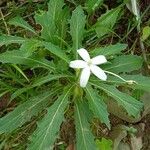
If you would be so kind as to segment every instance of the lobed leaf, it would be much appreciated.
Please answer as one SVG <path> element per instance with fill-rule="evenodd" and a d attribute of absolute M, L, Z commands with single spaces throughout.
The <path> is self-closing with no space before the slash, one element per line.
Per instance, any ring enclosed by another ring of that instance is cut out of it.
<path fill-rule="evenodd" d="M 73 88 L 71 87 L 64 92 L 63 93 L 50 108 L 47 109 L 48 111 L 44 118 L 41 121 L 38 125 L 38 127 L 30 138 L 31 142 L 28 147 L 28 150 L 43 150 L 47 149 L 52 150 L 54 145 L 53 145 L 55 141 L 56 137 L 58 134 L 59 129 L 64 117 L 64 111 L 68 103 L 68 98 L 70 91 Z"/>
<path fill-rule="evenodd" d="M 54 35 L 57 35 L 57 23 L 60 22 L 59 17 L 62 11 L 62 8 L 64 4 L 63 0 L 50 0 L 48 4 L 48 10 L 47 12 L 43 12 L 39 14 L 36 14 L 35 17 L 36 22 L 42 26 L 41 35 L 46 41 L 49 41 L 54 43 L 55 41 Z"/>
<path fill-rule="evenodd" d="M 32 39 L 29 39 L 27 40 L 23 43 L 22 44 L 20 48 L 20 52 L 21 50 L 25 57 L 28 57 L 32 55 L 35 50 L 36 52 L 37 48 L 38 47 L 39 47 L 41 43 L 40 42 L 40 41 Z"/>
<path fill-rule="evenodd" d="M 56 31 L 56 27 L 53 21 L 51 21 L 47 13 L 48 12 L 43 12 L 39 14 L 36 14 L 34 17 L 36 21 L 36 23 L 40 24 L 42 27 L 41 33 L 41 37 L 45 39 L 46 41 L 50 41 L 53 42 L 54 40 L 54 36 Z"/>
<path fill-rule="evenodd" d="M 86 86 L 86 92 L 89 105 L 90 108 L 96 117 L 100 119 L 101 122 L 106 124 L 109 129 L 110 129 L 110 124 L 109 117 L 108 119 L 109 114 L 107 110 L 107 106 L 103 101 L 101 97 L 94 91 L 92 87 L 88 86 L 87 88 Z"/>
<path fill-rule="evenodd" d="M 34 87 L 38 86 L 42 86 L 41 85 L 51 81 L 54 80 L 56 80 L 62 78 L 69 77 L 69 75 L 63 74 L 57 74 L 53 75 L 49 74 L 48 75 L 40 78 L 36 78 L 36 80 L 34 81 L 32 86 Z"/>
<path fill-rule="evenodd" d="M 57 93 L 58 91 L 58 89 L 51 91 L 47 91 L 42 94 L 38 95 L 38 96 L 31 98 L 27 101 L 21 104 L 17 107 L 11 112 L 9 113 L 5 116 L 1 118 L 0 119 L 0 134 L 3 133 L 9 133 L 16 129 L 17 128 L 23 125 L 23 124 L 31 119 L 31 117 L 36 115 L 48 105 L 50 98 L 52 95 Z"/>
<path fill-rule="evenodd" d="M 27 40 L 24 38 L 15 36 L 1 35 L 0 38 L 0 46 L 5 45 L 11 44 L 12 43 L 16 43 L 21 44 L 25 42 Z"/>
<path fill-rule="evenodd" d="M 103 2 L 103 0 L 87 0 L 86 5 L 88 11 L 90 14 L 93 10 L 94 12 L 96 8 L 100 6 Z"/>
<path fill-rule="evenodd" d="M 121 51 L 127 48 L 127 44 L 124 44 L 118 43 L 114 45 L 110 45 L 105 47 L 96 48 L 89 53 L 93 56 L 102 55 L 108 56 L 121 53 Z"/>
<path fill-rule="evenodd" d="M 127 111 L 129 115 L 136 117 L 140 114 L 140 110 L 141 111 L 143 107 L 143 103 L 139 101 L 138 101 L 134 98 L 130 96 L 127 94 L 121 92 L 113 86 L 112 85 L 108 85 L 100 83 L 100 84 L 93 83 L 91 84 L 98 88 L 104 91 L 111 97 L 115 99 L 118 103 L 120 105 Z"/>
<path fill-rule="evenodd" d="M 79 150 L 96 150 L 96 146 L 94 141 L 94 137 L 91 131 L 90 132 L 90 127 L 89 122 L 88 122 L 86 117 L 88 117 L 84 114 L 86 114 L 84 110 L 85 110 L 85 106 L 82 101 L 81 98 L 80 100 L 76 100 L 75 105 L 75 117 L 76 133 L 76 149 Z"/>
<path fill-rule="evenodd" d="M 150 77 L 145 76 L 141 75 L 121 75 L 122 78 L 128 81 L 132 81 L 131 82 L 133 81 L 133 83 L 129 83 L 128 85 L 127 82 L 125 82 L 118 78 L 114 77 L 109 77 L 107 81 L 113 83 L 118 84 L 116 85 L 121 85 L 126 84 L 127 87 L 128 86 L 134 89 L 136 89 L 143 90 L 149 92 L 150 90 Z"/>
<path fill-rule="evenodd" d="M 127 80 L 131 80 L 135 81 L 135 84 L 131 85 L 132 87 L 137 89 L 144 90 L 149 92 L 150 90 L 150 77 L 148 77 L 140 75 L 123 75 L 122 77 L 126 79 Z"/>
<path fill-rule="evenodd" d="M 49 75 L 39 78 L 36 78 L 36 79 L 33 83 L 26 87 L 21 88 L 15 91 L 11 96 L 11 100 L 15 99 L 17 97 L 23 93 L 29 90 L 30 89 L 34 88 L 35 87 L 40 86 L 51 81 L 61 78 L 66 77 L 68 77 L 68 75 L 53 75 L 49 74 Z"/>
<path fill-rule="evenodd" d="M 121 8 L 119 7 L 108 11 L 99 18 L 98 19 L 97 23 L 93 26 L 95 26 L 96 33 L 98 37 L 101 37 L 105 35 L 106 34 L 110 33 L 114 26 L 118 18 L 119 12 L 120 14 Z"/>
<path fill-rule="evenodd" d="M 43 59 L 36 57 L 26 57 L 22 51 L 16 50 L 12 50 L 14 51 L 8 51 L 1 54 L 0 55 L 0 62 L 5 63 L 19 64 L 26 65 L 34 67 L 43 67 L 43 68 L 55 70 L 54 66 L 52 66 L 51 62 L 43 58 Z"/>
<path fill-rule="evenodd" d="M 123 56 L 119 56 L 115 58 L 115 59 L 111 61 L 111 64 L 106 64 L 105 66 L 105 70 L 111 71 L 116 73 L 125 72 L 129 72 L 140 69 L 142 66 L 143 61 L 141 57 L 140 56 L 130 55 L 121 55 Z"/>
<path fill-rule="evenodd" d="M 14 64 L 11 65 L 25 78 L 29 83 L 29 79 L 28 78 L 21 68 Z"/>
<path fill-rule="evenodd" d="M 47 12 L 52 21 L 56 23 L 59 21 L 59 17 L 62 11 L 62 7 L 64 6 L 64 0 L 50 0 L 48 4 L 48 12 Z"/>
<path fill-rule="evenodd" d="M 57 43 L 61 46 L 59 47 L 63 47 L 63 45 L 64 45 L 68 47 L 70 47 L 65 41 L 67 37 L 68 29 L 68 21 L 70 17 L 70 11 L 68 7 L 65 7 L 62 11 L 62 13 L 61 11 L 59 17 L 57 21 L 58 35 L 56 38 L 60 41 Z"/>
<path fill-rule="evenodd" d="M 8 23 L 12 25 L 19 26 L 30 31 L 34 33 L 36 33 L 32 26 L 31 26 L 20 16 L 16 16 L 16 17 L 11 19 Z"/>
<path fill-rule="evenodd" d="M 57 46 L 49 42 L 41 42 L 42 45 L 49 51 L 53 54 L 57 56 L 68 63 L 71 61 L 69 59 L 63 50 Z"/>
<path fill-rule="evenodd" d="M 77 49 L 81 48 L 82 44 L 83 37 L 85 24 L 86 20 L 85 21 L 86 17 L 84 14 L 84 11 L 83 11 L 81 6 L 79 6 L 73 11 L 72 16 L 70 22 L 70 33 L 72 38 L 73 44 L 73 52 L 76 57 L 77 57 Z"/>

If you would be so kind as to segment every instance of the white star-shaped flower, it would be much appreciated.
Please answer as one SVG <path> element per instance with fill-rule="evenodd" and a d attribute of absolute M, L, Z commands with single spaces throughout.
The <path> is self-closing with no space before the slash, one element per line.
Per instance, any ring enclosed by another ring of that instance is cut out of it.
<path fill-rule="evenodd" d="M 107 62 L 106 58 L 104 57 L 106 56 L 100 55 L 99 55 L 91 59 L 89 55 L 89 54 L 86 49 L 82 48 L 78 50 L 77 51 L 79 55 L 80 55 L 83 60 L 77 60 L 71 61 L 69 66 L 72 68 L 82 69 L 81 75 L 80 78 L 80 86 L 82 87 L 86 87 L 87 84 L 91 73 L 92 73 L 100 79 L 106 81 L 107 77 L 107 76 L 103 70 L 96 65 L 99 65 Z"/>

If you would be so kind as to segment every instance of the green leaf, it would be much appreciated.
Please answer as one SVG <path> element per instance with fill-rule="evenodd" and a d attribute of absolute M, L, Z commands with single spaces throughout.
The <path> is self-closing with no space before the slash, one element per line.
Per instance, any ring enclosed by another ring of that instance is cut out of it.
<path fill-rule="evenodd" d="M 118 16 L 120 12 L 121 8 L 119 7 L 108 11 L 99 18 L 97 22 L 94 26 L 97 28 L 95 28 L 96 30 L 97 36 L 100 37 L 104 36 L 106 34 L 110 33 L 114 26 L 118 18 Z"/>
<path fill-rule="evenodd" d="M 6 94 L 7 93 L 11 91 L 9 90 L 7 90 L 3 92 L 0 92 L 0 98 Z M 0 101 L 2 100 L 1 98 Z M 1 86 L 1 82 L 0 84 Z"/>
<path fill-rule="evenodd" d="M 53 42 L 54 40 L 54 36 L 56 31 L 56 27 L 53 21 L 51 21 L 51 19 L 48 14 L 47 12 L 41 12 L 40 14 L 36 14 L 34 17 L 36 21 L 36 23 L 40 24 L 42 27 L 41 33 L 41 37 L 45 39 L 46 41 L 50 41 Z"/>
<path fill-rule="evenodd" d="M 125 2 L 127 7 L 131 12 L 132 13 L 135 15 L 137 21 L 139 21 L 140 17 L 140 9 L 138 3 L 138 1 L 136 0 L 125 0 L 127 1 L 123 1 Z"/>
<path fill-rule="evenodd" d="M 14 64 L 11 65 L 25 78 L 29 83 L 29 80 L 27 76 L 25 74 L 21 69 L 21 68 Z"/>
<path fill-rule="evenodd" d="M 150 27 L 148 26 L 147 26 L 143 28 L 142 35 L 142 40 L 145 41 L 150 35 Z"/>
<path fill-rule="evenodd" d="M 29 86 L 27 87 L 20 88 L 16 90 L 15 91 L 11 96 L 11 100 L 12 100 L 19 96 L 23 93 L 27 91 L 33 87 Z"/>
<path fill-rule="evenodd" d="M 8 133 L 12 132 L 12 131 L 21 126 L 26 122 L 30 120 L 32 116 L 34 116 L 38 114 L 38 112 L 42 111 L 48 104 L 51 96 L 54 94 L 56 94 L 58 91 L 58 89 L 54 89 L 56 90 L 48 91 L 44 92 L 44 93 L 30 99 L 22 104 L 21 104 L 11 112 L 9 113 L 5 116 L 1 118 L 0 119 L 0 134 L 3 133 L 7 132 Z"/>
<path fill-rule="evenodd" d="M 1 54 L 0 55 L 0 62 L 5 63 L 19 64 L 26 65 L 34 67 L 42 67 L 48 69 L 52 69 L 52 70 L 56 69 L 52 66 L 51 62 L 45 59 L 38 58 L 34 57 L 25 57 L 22 51 L 14 50 L 12 51 L 8 51 Z"/>
<path fill-rule="evenodd" d="M 52 21 L 54 21 L 56 24 L 59 20 L 59 17 L 62 11 L 62 7 L 64 6 L 64 0 L 50 0 L 48 4 L 48 14 Z"/>
<path fill-rule="evenodd" d="M 100 119 L 101 122 L 106 124 L 110 130 L 110 124 L 109 117 L 108 119 L 109 114 L 107 110 L 107 106 L 103 101 L 101 97 L 89 86 L 86 88 L 86 92 L 89 105 L 90 108 L 96 117 Z"/>
<path fill-rule="evenodd" d="M 112 147 L 113 143 L 110 139 L 108 140 L 104 138 L 100 139 L 102 140 L 96 140 L 96 145 L 98 146 L 99 150 L 112 150 Z"/>
<path fill-rule="evenodd" d="M 150 77 L 148 77 L 140 75 L 125 75 L 121 77 L 125 78 L 127 80 L 132 80 L 136 82 L 135 84 L 131 85 L 132 87 L 137 89 L 144 90 L 149 92 L 150 90 Z"/>
<path fill-rule="evenodd" d="M 134 98 L 130 96 L 127 94 L 121 92 L 113 86 L 100 83 L 101 84 L 94 83 L 93 85 L 93 83 L 91 84 L 98 88 L 104 91 L 111 97 L 115 99 L 118 103 L 120 105 L 125 108 L 129 115 L 132 116 L 136 117 L 140 114 L 140 110 L 141 111 L 143 107 L 143 103 L 139 101 L 138 101 Z"/>
<path fill-rule="evenodd" d="M 118 43 L 114 45 L 108 45 L 110 46 L 96 48 L 93 50 L 92 50 L 90 54 L 93 56 L 102 55 L 108 56 L 121 53 L 121 51 L 127 48 L 127 44 L 124 44 Z"/>
<path fill-rule="evenodd" d="M 49 75 L 39 78 L 36 78 L 36 79 L 33 83 L 26 87 L 22 88 L 19 89 L 14 92 L 11 97 L 11 100 L 15 99 L 17 97 L 23 93 L 29 90 L 30 89 L 34 88 L 35 87 L 40 86 L 51 81 L 59 79 L 59 78 L 68 77 L 68 75 L 53 75 L 49 74 Z"/>
<path fill-rule="evenodd" d="M 68 31 L 68 21 L 70 17 L 70 11 L 68 7 L 65 7 L 59 16 L 57 23 L 58 33 L 58 37 L 57 38 L 59 41 L 58 45 L 59 43 L 60 47 L 64 47 L 62 46 L 64 45 L 68 47 L 70 47 L 65 41 L 67 37 Z"/>
<path fill-rule="evenodd" d="M 57 56 L 68 63 L 70 62 L 70 61 L 65 53 L 62 49 L 57 46 L 56 46 L 53 44 L 49 42 L 41 42 L 43 46 L 53 54 Z"/>
<path fill-rule="evenodd" d="M 35 50 L 36 52 L 38 46 L 39 48 L 40 45 L 40 41 L 32 39 L 28 39 L 30 40 L 27 40 L 23 43 L 22 44 L 20 48 L 20 51 L 22 51 L 25 57 L 28 57 L 32 55 Z"/>
<path fill-rule="evenodd" d="M 21 37 L 14 36 L 2 35 L 0 37 L 0 46 L 5 45 L 11 44 L 12 43 L 16 43 L 20 44 L 24 43 L 26 39 Z"/>
<path fill-rule="evenodd" d="M 49 75 L 39 78 L 40 79 L 36 78 L 36 79 L 33 83 L 32 87 L 41 86 L 43 84 L 50 82 L 50 81 L 58 79 L 63 78 L 69 77 L 69 75 L 59 74 L 60 75 L 54 74 L 56 75 L 47 74 Z"/>
<path fill-rule="evenodd" d="M 37 128 L 33 134 L 30 139 L 31 140 L 31 144 L 29 144 L 28 149 L 29 150 L 43 150 L 48 149 L 52 150 L 53 149 L 53 145 L 58 134 L 59 129 L 62 122 L 64 118 L 64 111 L 68 103 L 68 98 L 70 91 L 73 88 L 71 87 L 64 92 L 63 93 L 50 108 L 47 109 L 48 111 L 44 118 L 39 123 Z"/>
<path fill-rule="evenodd" d="M 89 122 L 88 122 L 86 117 L 88 117 L 84 114 L 86 114 L 84 110 L 85 110 L 85 107 L 81 99 L 80 100 L 76 100 L 75 103 L 75 117 L 76 133 L 76 149 L 79 150 L 96 150 L 96 146 L 94 141 L 94 137 L 91 131 L 90 132 L 90 127 Z"/>
<path fill-rule="evenodd" d="M 30 31 L 34 33 L 36 33 L 32 26 L 30 26 L 24 19 L 23 20 L 21 16 L 16 16 L 15 18 L 11 19 L 8 23 L 12 25 L 19 26 Z"/>
<path fill-rule="evenodd" d="M 100 6 L 103 2 L 103 0 L 87 0 L 86 6 L 89 13 L 92 13 L 90 12 L 95 11 L 96 8 Z"/>
<path fill-rule="evenodd" d="M 105 66 L 105 70 L 111 71 L 116 73 L 123 72 L 129 72 L 140 69 L 142 66 L 143 61 L 141 57 L 140 56 L 132 55 L 121 55 L 123 56 L 119 56 L 115 58 L 115 59 L 111 61 L 111 64 L 106 64 Z"/>
<path fill-rule="evenodd" d="M 133 89 L 137 89 L 147 91 L 149 92 L 150 90 L 150 77 L 144 76 L 139 74 L 137 75 L 120 75 L 120 77 L 124 79 L 125 81 L 126 79 L 126 82 L 121 79 L 114 76 L 109 75 L 107 81 L 107 82 L 112 84 L 112 83 L 118 86 L 122 86 L 124 85 L 129 87 Z M 97 82 L 99 81 L 97 80 L 96 80 Z M 94 79 L 93 81 L 95 81 Z"/>
<path fill-rule="evenodd" d="M 83 11 L 81 6 L 79 6 L 73 11 L 72 16 L 70 22 L 70 33 L 72 37 L 73 45 L 73 50 L 74 54 L 76 57 L 77 59 L 77 49 L 79 49 L 82 45 L 83 36 L 84 32 L 85 22 L 86 16 L 84 15 L 84 11 Z"/>
<path fill-rule="evenodd" d="M 64 4 L 63 0 L 50 0 L 48 4 L 48 11 L 46 12 L 41 12 L 40 14 L 36 14 L 35 17 L 36 22 L 40 24 L 42 26 L 41 35 L 45 40 L 53 42 L 55 41 L 54 35 L 57 35 L 57 24 L 59 21 L 59 19 L 58 19 L 62 11 L 62 8 Z"/>

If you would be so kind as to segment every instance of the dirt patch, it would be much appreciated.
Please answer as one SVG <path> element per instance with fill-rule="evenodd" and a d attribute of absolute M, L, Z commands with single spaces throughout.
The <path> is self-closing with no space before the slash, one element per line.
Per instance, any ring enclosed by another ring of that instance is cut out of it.
<path fill-rule="evenodd" d="M 146 116 L 145 115 L 145 119 L 144 117 L 142 121 L 145 123 L 145 128 L 143 136 L 143 149 L 141 150 L 150 150 L 150 114 Z"/>

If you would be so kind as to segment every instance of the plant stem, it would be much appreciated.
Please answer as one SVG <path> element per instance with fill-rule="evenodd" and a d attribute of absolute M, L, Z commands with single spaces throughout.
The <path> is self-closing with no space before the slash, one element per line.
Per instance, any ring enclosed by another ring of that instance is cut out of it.
<path fill-rule="evenodd" d="M 104 69 L 104 73 L 105 72 L 112 75 L 117 77 L 123 81 L 129 84 L 137 84 L 137 82 L 133 80 L 126 80 L 120 76 L 112 72 L 106 71 Z"/>

